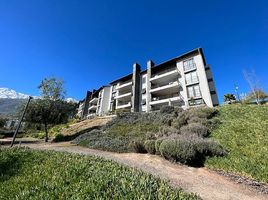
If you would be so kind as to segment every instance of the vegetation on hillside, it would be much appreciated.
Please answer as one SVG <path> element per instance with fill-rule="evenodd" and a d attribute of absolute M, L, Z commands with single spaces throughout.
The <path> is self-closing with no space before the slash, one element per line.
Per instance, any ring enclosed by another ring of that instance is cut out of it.
<path fill-rule="evenodd" d="M 211 137 L 219 141 L 228 151 L 228 156 L 221 158 L 214 157 L 207 160 L 206 165 L 209 167 L 216 169 L 221 169 L 227 171 L 236 173 L 268 183 L 268 105 L 246 105 L 236 104 L 234 105 L 227 105 L 219 108 L 219 118 L 222 122 L 220 126 L 212 132 Z"/>
<path fill-rule="evenodd" d="M 122 113 L 108 123 L 100 130 L 94 130 L 77 137 L 73 142 L 80 145 L 103 150 L 119 152 L 135 152 L 144 153 L 148 152 L 153 154 L 156 153 L 168 159 L 196 166 L 202 165 L 207 156 L 222 156 L 226 154 L 225 150 L 216 142 L 207 138 L 211 131 L 219 122 L 215 116 L 217 115 L 217 110 L 205 107 L 193 108 L 185 111 L 180 108 L 175 108 L 171 106 L 164 106 L 159 112 L 145 113 Z"/>
<path fill-rule="evenodd" d="M 0 149 L 0 199 L 56 199 L 143 199 L 201 199 L 195 195 L 186 193 L 179 189 L 173 188 L 164 181 L 142 172 L 135 169 L 125 167 L 114 162 L 95 157 L 91 157 L 51 151 L 37 151 L 21 148 L 16 148 L 8 149 Z"/>

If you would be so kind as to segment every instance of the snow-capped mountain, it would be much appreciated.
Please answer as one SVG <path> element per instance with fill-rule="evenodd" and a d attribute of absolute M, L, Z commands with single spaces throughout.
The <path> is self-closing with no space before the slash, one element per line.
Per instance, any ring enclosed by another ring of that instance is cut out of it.
<path fill-rule="evenodd" d="M 0 88 L 0 98 L 16 99 L 26 99 L 30 96 L 29 95 L 21 93 L 15 92 L 17 91 L 7 88 Z"/>
<path fill-rule="evenodd" d="M 30 95 L 17 92 L 14 90 L 7 88 L 3 88 L 5 87 L 1 88 L 0 86 L 0 99 L 25 99 L 29 98 Z M 72 98 L 66 98 L 65 100 L 68 102 L 72 102 L 77 103 L 78 101 L 76 99 Z M 41 97 L 35 96 L 32 97 L 35 99 L 37 99 Z"/>
<path fill-rule="evenodd" d="M 66 98 L 65 101 L 68 102 L 78 103 L 78 101 L 76 99 L 72 98 Z"/>

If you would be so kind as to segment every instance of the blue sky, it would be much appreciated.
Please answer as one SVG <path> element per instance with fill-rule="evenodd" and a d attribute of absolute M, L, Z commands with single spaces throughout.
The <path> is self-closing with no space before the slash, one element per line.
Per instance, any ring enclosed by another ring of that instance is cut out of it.
<path fill-rule="evenodd" d="M 35 95 L 39 94 L 37 86 L 44 77 L 54 76 L 64 79 L 68 97 L 79 99 L 83 98 L 86 91 L 100 86 L 131 72 L 133 63 L 138 62 L 144 70 L 147 59 L 152 59 L 156 64 L 198 47 L 203 48 L 207 62 L 211 65 L 220 101 L 224 93 L 234 93 L 234 84 L 238 84 L 240 92 L 247 92 L 249 88 L 243 77 L 243 69 L 255 69 L 264 90 L 268 91 L 268 1 L 249 1 L 245 0 L 237 1 L 218 0 L 204 1 L 137 1 L 114 1 L 34 0 L 0 0 L 0 87 L 8 87 L 27 94 Z"/>

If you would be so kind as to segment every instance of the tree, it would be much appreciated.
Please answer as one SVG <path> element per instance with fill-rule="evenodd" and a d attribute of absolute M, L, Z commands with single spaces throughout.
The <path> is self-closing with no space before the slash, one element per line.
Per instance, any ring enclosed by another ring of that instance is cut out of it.
<path fill-rule="evenodd" d="M 244 102 L 247 103 L 252 103 L 256 102 L 258 104 L 264 103 L 266 98 L 268 98 L 268 94 L 261 90 L 257 90 L 255 91 L 253 92 L 255 93 L 252 92 L 246 96 Z M 258 100 L 257 101 L 256 96 L 258 96 Z"/>
<path fill-rule="evenodd" d="M 252 70 L 249 72 L 245 70 L 243 72 L 245 78 L 249 85 L 251 91 L 251 95 L 255 98 L 254 99 L 259 106 L 260 102 L 260 101 L 262 97 L 261 96 L 262 93 L 261 93 L 257 91 L 261 91 L 261 89 L 260 85 L 259 80 L 254 70 Z"/>
<path fill-rule="evenodd" d="M 236 98 L 234 94 L 228 94 L 230 93 L 224 95 L 224 102 L 226 102 L 230 104 L 233 103 L 231 102 L 236 100 Z"/>
<path fill-rule="evenodd" d="M 58 79 L 54 77 L 50 78 L 45 78 L 45 79 L 41 81 L 41 83 L 38 87 L 38 88 L 40 91 L 43 98 L 46 99 L 55 100 L 64 99 L 66 92 L 63 87 L 64 83 L 63 80 Z"/>
<path fill-rule="evenodd" d="M 36 99 L 31 102 L 28 108 L 25 118 L 27 122 L 35 123 L 39 123 L 44 125 L 45 134 L 46 134 L 45 138 L 45 142 L 49 141 L 48 140 L 48 126 L 50 125 L 54 125 L 62 123 L 67 123 L 68 119 L 74 115 L 74 111 L 76 110 L 76 105 L 75 107 L 73 103 L 69 103 L 65 101 L 61 100 L 55 100 L 55 101 L 48 99 Z"/>
<path fill-rule="evenodd" d="M 5 126 L 7 119 L 0 117 L 0 128 L 3 128 Z"/>
<path fill-rule="evenodd" d="M 46 133 L 45 140 L 47 143 L 48 139 L 48 126 L 67 122 L 69 118 L 72 118 L 75 114 L 76 109 L 78 104 L 74 103 L 69 103 L 63 100 L 65 92 L 63 85 L 63 81 L 55 78 L 48 78 L 50 79 L 45 78 L 38 87 L 39 88 L 43 98 L 41 99 L 37 99 L 32 101 L 29 106 L 25 117 L 26 121 L 30 123 L 39 123 L 44 125 L 45 133 Z"/>

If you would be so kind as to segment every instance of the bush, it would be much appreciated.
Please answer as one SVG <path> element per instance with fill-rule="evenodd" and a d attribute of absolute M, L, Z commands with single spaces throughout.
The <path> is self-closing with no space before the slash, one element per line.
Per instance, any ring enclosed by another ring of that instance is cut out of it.
<path fill-rule="evenodd" d="M 195 134 L 189 134 L 187 135 L 172 135 L 165 139 L 158 141 L 158 139 L 155 143 L 156 154 L 160 153 L 164 157 L 167 159 L 180 162 L 186 164 L 193 166 L 203 166 L 206 157 L 219 156 L 224 156 L 228 154 L 223 147 L 218 143 L 214 141 L 208 139 L 202 138 Z"/>
<path fill-rule="evenodd" d="M 56 135 L 53 141 L 56 142 L 60 142 L 65 140 L 65 136 L 60 133 Z"/>
<path fill-rule="evenodd" d="M 162 106 L 160 109 L 160 113 L 163 114 L 170 114 L 174 112 L 174 107 L 172 106 Z"/>
<path fill-rule="evenodd" d="M 138 153 L 147 153 L 146 149 L 145 148 L 144 143 L 141 141 L 131 141 L 129 144 L 129 149 L 130 149 L 135 152 Z"/>
<path fill-rule="evenodd" d="M 189 124 L 194 123 L 198 123 L 203 125 L 207 125 L 208 124 L 208 120 L 205 118 L 193 117 L 187 120 L 188 125 Z"/>
<path fill-rule="evenodd" d="M 191 108 L 186 111 L 187 117 L 189 119 L 193 118 L 194 117 L 209 119 L 217 115 L 218 111 L 218 110 L 214 108 L 204 107 L 197 107 L 195 108 Z"/>
<path fill-rule="evenodd" d="M 199 153 L 200 154 L 206 156 L 212 157 L 213 156 L 226 156 L 227 154 L 226 150 L 217 142 L 211 140 L 205 139 L 198 139 L 194 141 L 194 144 L 196 149 Z"/>
<path fill-rule="evenodd" d="M 197 152 L 194 146 L 191 142 L 191 141 L 179 139 L 164 139 L 160 145 L 160 148 L 159 148 L 161 155 L 167 159 L 177 161 L 182 163 L 189 164 L 195 163 L 195 162 L 197 158 Z"/>
<path fill-rule="evenodd" d="M 193 123 L 189 124 L 180 128 L 181 135 L 182 134 L 196 134 L 201 137 L 206 137 L 208 134 L 208 128 L 205 126 L 199 123 Z"/>
<path fill-rule="evenodd" d="M 156 141 L 154 140 L 146 140 L 144 144 L 146 151 L 151 154 L 155 154 L 156 151 L 155 146 Z"/>
<path fill-rule="evenodd" d="M 157 139 L 155 142 L 155 154 L 160 155 L 161 155 L 160 148 L 161 142 L 162 144 L 163 139 Z"/>
<path fill-rule="evenodd" d="M 176 119 L 173 120 L 172 125 L 174 127 L 178 129 L 179 129 L 183 126 L 187 124 L 187 120 L 188 120 L 186 116 L 186 111 L 179 113 Z"/>

